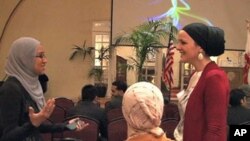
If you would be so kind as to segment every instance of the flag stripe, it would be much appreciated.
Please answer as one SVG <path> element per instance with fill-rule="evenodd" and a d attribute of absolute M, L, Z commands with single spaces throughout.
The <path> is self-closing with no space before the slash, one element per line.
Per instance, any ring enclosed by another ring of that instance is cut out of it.
<path fill-rule="evenodd" d="M 169 87 L 170 90 L 172 88 L 173 80 L 173 67 L 174 59 L 173 61 L 174 50 L 175 46 L 174 48 L 173 40 L 171 38 L 169 45 L 168 50 L 167 48 L 165 63 L 164 70 L 164 74 L 163 78 L 166 85 L 167 84 Z"/>
<path fill-rule="evenodd" d="M 245 84 L 249 84 L 248 79 L 250 64 L 250 24 L 248 21 L 247 26 L 247 39 L 245 52 L 244 56 L 245 60 L 245 65 L 243 69 L 243 83 Z"/>

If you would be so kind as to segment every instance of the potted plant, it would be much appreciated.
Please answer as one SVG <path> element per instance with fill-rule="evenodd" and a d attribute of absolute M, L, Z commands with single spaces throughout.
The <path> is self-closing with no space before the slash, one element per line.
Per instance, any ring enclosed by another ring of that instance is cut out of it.
<path fill-rule="evenodd" d="M 97 87 L 98 91 L 98 97 L 105 97 L 107 88 L 107 83 L 106 85 L 103 81 L 103 75 L 104 71 L 103 70 L 103 62 L 105 59 L 109 59 L 109 54 L 108 54 L 110 47 L 106 48 L 103 47 L 102 46 L 100 50 L 96 50 L 95 47 L 89 46 L 88 48 L 86 45 L 86 40 L 85 40 L 82 46 L 74 45 L 72 54 L 70 56 L 69 60 L 72 60 L 78 56 L 80 56 L 84 59 L 83 60 L 88 56 L 94 60 L 95 59 L 99 59 L 101 63 L 100 63 L 101 65 L 100 66 L 96 66 L 92 67 L 88 74 L 89 78 L 90 78 L 94 77 L 95 81 L 95 86 Z M 94 51 L 98 51 L 99 52 L 99 56 L 97 58 L 93 58 L 93 55 Z"/>
<path fill-rule="evenodd" d="M 130 33 L 126 33 L 123 35 L 121 35 L 116 38 L 117 44 L 117 45 L 122 44 L 127 44 L 131 45 L 135 48 L 136 52 L 136 58 L 132 57 L 129 58 L 135 63 L 133 65 L 137 68 L 137 72 L 138 76 L 137 80 L 141 81 L 143 80 L 142 75 L 142 70 L 145 62 L 151 53 L 152 54 L 153 54 L 158 51 L 157 48 L 163 48 L 164 46 L 162 42 L 162 39 L 166 41 L 168 36 L 171 32 L 171 27 L 175 33 L 177 32 L 177 28 L 176 27 L 172 25 L 172 22 L 162 21 L 164 20 L 160 20 L 158 21 L 149 21 L 142 24 L 137 27 Z"/>
<path fill-rule="evenodd" d="M 73 50 L 72 54 L 70 55 L 69 60 L 72 60 L 78 55 L 82 56 L 83 59 L 83 61 L 88 54 L 91 58 L 92 52 L 93 51 L 95 50 L 95 47 L 89 46 L 91 47 L 86 47 L 86 40 L 84 40 L 84 42 L 82 46 L 74 45 L 73 45 L 74 47 L 72 48 Z"/>

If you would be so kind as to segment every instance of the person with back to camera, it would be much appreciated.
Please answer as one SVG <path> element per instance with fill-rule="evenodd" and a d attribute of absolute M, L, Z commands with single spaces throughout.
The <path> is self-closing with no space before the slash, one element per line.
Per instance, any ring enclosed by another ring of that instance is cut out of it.
<path fill-rule="evenodd" d="M 38 76 L 44 72 L 47 61 L 45 54 L 44 48 L 39 41 L 31 37 L 21 37 L 16 40 L 12 43 L 5 68 L 5 71 L 8 76 L 8 78 L 0 89 L 0 141 L 43 141 L 40 133 L 55 132 L 61 132 L 65 130 L 71 130 L 67 125 L 73 124 L 79 119 L 77 118 L 73 119 L 69 121 L 70 124 L 65 123 L 59 124 L 47 125 L 43 123 L 47 118 L 49 118 L 53 111 L 55 106 L 55 100 L 52 98 L 46 102 L 43 93 L 42 88 L 38 79 Z M 82 121 L 78 121 L 75 128 L 78 131 L 86 127 L 89 124 Z"/>
<path fill-rule="evenodd" d="M 180 54 L 180 62 L 190 63 L 195 69 L 193 74 L 191 75 L 187 89 L 177 94 L 179 108 L 181 119 L 174 132 L 175 139 L 178 141 L 227 141 L 227 116 L 230 88 L 227 76 L 223 70 L 218 67 L 216 63 L 211 60 L 209 56 L 218 56 L 224 53 L 225 48 L 224 31 L 217 27 L 208 26 L 201 23 L 192 23 L 185 26 L 178 34 L 178 43 L 176 47 Z"/>
<path fill-rule="evenodd" d="M 107 137 L 107 122 L 105 110 L 94 103 L 94 101 L 97 95 L 97 91 L 96 87 L 90 84 L 87 84 L 82 88 L 81 95 L 82 100 L 77 103 L 77 105 L 68 111 L 67 117 L 69 117 L 77 115 L 82 115 L 87 117 L 92 118 L 98 121 L 100 125 L 100 129 L 101 137 L 104 139 L 108 138 Z"/>
<path fill-rule="evenodd" d="M 159 88 L 148 82 L 137 82 L 129 87 L 126 91 L 123 98 L 122 105 L 122 111 L 125 119 L 127 123 L 128 131 L 128 136 L 126 140 L 127 141 L 171 141 L 171 139 L 167 138 L 166 135 L 162 129 L 160 128 L 161 120 L 163 113 L 163 108 L 164 104 L 163 95 L 159 89 Z"/>
<path fill-rule="evenodd" d="M 247 97 L 243 90 L 236 88 L 237 89 L 232 89 L 230 93 L 230 105 L 228 113 L 228 125 L 237 125 L 244 124 L 246 122 L 250 122 L 250 109 L 247 108 L 247 102 L 246 97 Z"/>

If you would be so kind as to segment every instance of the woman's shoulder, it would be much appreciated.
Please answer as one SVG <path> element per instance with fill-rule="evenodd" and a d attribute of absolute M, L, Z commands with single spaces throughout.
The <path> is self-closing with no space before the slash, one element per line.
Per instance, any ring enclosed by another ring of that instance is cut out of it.
<path fill-rule="evenodd" d="M 206 78 L 214 77 L 219 78 L 224 78 L 222 79 L 227 78 L 227 76 L 226 72 L 222 69 L 218 67 L 214 67 L 212 68 L 208 68 L 205 70 L 204 71 Z"/>
<path fill-rule="evenodd" d="M 14 77 L 9 77 L 4 83 L 1 87 L 0 90 L 0 95 L 7 95 L 12 96 L 12 97 L 16 95 L 18 97 L 22 96 L 18 93 L 21 93 L 23 90 L 24 89 L 19 81 Z"/>
<path fill-rule="evenodd" d="M 6 86 L 7 88 L 12 87 L 10 88 L 16 87 L 14 88 L 22 87 L 22 86 L 18 79 L 14 77 L 8 77 L 6 81 L 4 82 L 3 86 Z"/>

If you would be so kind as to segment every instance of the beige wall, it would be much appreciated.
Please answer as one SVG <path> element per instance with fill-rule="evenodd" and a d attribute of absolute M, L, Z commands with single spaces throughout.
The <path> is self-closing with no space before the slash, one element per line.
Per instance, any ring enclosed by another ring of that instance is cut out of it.
<path fill-rule="evenodd" d="M 80 90 L 84 84 L 93 82 L 88 77 L 88 72 L 92 65 L 93 65 L 89 58 L 83 61 L 80 57 L 72 61 L 68 59 L 72 51 L 73 44 L 80 45 L 86 40 L 89 47 L 92 43 L 92 23 L 96 21 L 106 21 L 111 19 L 111 0 L 37 0 L 24 0 L 19 6 L 10 21 L 0 44 L 0 79 L 4 77 L 4 65 L 11 42 L 21 36 L 31 36 L 40 40 L 45 48 L 48 61 L 46 73 L 49 75 L 49 86 L 47 94 L 46 92 L 46 97 L 56 97 L 63 96 L 74 99 L 80 95 Z M 2 33 L 3 27 L 11 11 L 17 3 L 17 0 L 0 0 L 0 33 Z"/>
<path fill-rule="evenodd" d="M 80 94 L 80 90 L 84 84 L 93 82 L 94 81 L 88 78 L 88 72 L 93 65 L 93 63 L 89 58 L 83 61 L 80 57 L 72 61 L 68 59 L 72 51 L 73 44 L 80 45 L 86 40 L 88 46 L 92 46 L 92 28 L 93 22 L 104 21 L 111 21 L 111 0 L 23 0 L 15 12 L 6 28 L 5 33 L 0 43 L 0 80 L 5 76 L 4 69 L 4 65 L 11 42 L 21 36 L 31 36 L 40 40 L 46 49 L 46 54 L 48 58 L 47 70 L 46 71 L 49 77 L 49 88 L 45 98 L 64 96 L 75 100 Z M 19 1 L 17 0 L 0 0 L 0 33 L 2 33 L 5 24 L 10 14 Z M 176 50 L 174 58 L 174 87 L 178 87 L 180 78 L 179 69 L 179 54 Z M 128 84 L 134 83 L 136 77 L 134 71 L 128 71 Z M 119 49 L 117 54 L 126 58 L 134 53 L 129 51 L 125 52 Z"/>

